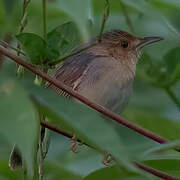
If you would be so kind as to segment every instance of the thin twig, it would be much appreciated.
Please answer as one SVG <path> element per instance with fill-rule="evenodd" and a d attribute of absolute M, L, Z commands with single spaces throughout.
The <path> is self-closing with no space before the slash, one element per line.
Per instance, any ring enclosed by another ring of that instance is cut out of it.
<path fill-rule="evenodd" d="M 179 110 L 180 110 L 180 102 L 174 93 L 171 89 L 170 87 L 166 88 L 165 89 L 165 90 L 168 95 L 171 99 L 176 105 Z"/>
<path fill-rule="evenodd" d="M 123 13 L 126 20 L 127 25 L 128 25 L 131 32 L 134 33 L 134 29 L 130 18 L 125 5 L 121 0 L 120 2 L 122 10 Z"/>
<path fill-rule="evenodd" d="M 104 29 L 105 25 L 106 22 L 109 16 L 110 10 L 110 5 L 109 0 L 105 0 L 105 9 L 102 22 L 100 33 L 99 38 L 99 42 L 101 42 Z"/>
<path fill-rule="evenodd" d="M 44 79 L 58 88 L 59 88 L 66 92 L 73 97 L 77 99 L 87 105 L 106 116 L 127 127 L 153 140 L 162 144 L 168 142 L 168 140 L 153 133 L 147 130 L 120 117 L 120 116 L 104 107 L 101 106 L 95 103 L 88 100 L 88 99 L 81 95 L 76 92 L 62 82 L 51 77 L 39 70 L 38 70 L 35 68 L 30 64 L 24 61 L 19 57 L 13 54 L 2 46 L 0 46 L 0 52 L 4 55 L 10 58 L 10 59 L 23 66 L 30 71 Z"/>
<path fill-rule="evenodd" d="M 170 176 L 167 174 L 163 172 L 152 168 L 142 164 L 138 162 L 134 162 L 135 165 L 142 170 L 143 170 L 155 176 L 168 180 L 180 180 L 180 179 L 172 176 Z M 41 125 L 55 132 L 71 139 L 72 139 L 73 135 L 70 134 L 50 124 L 44 121 L 43 122 L 42 120 Z M 88 145 L 88 144 L 83 143 L 83 144 L 84 144 L 92 148 L 94 147 Z M 82 143 L 81 141 L 82 140 L 77 139 L 77 141 Z"/>
<path fill-rule="evenodd" d="M 92 44 L 75 52 L 72 53 L 64 57 L 60 58 L 60 59 L 53 62 L 49 62 L 48 65 L 50 66 L 54 66 L 58 64 L 63 61 L 72 56 L 74 56 L 92 47 L 96 45 L 98 43 L 93 43 L 95 44 Z"/>

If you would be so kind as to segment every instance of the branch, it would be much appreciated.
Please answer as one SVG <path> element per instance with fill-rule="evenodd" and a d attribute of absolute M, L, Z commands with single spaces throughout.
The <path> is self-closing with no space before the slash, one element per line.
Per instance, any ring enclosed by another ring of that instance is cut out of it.
<path fill-rule="evenodd" d="M 101 106 L 95 103 L 90 101 L 85 97 L 84 97 L 73 90 L 69 87 L 67 86 L 63 83 L 49 76 L 45 73 L 35 68 L 30 64 L 24 61 L 19 57 L 13 54 L 2 46 L 0 46 L 0 52 L 4 55 L 8 57 L 12 60 L 21 65 L 35 74 L 39 76 L 50 83 L 66 92 L 71 96 L 77 99 L 87 105 L 106 116 L 123 125 L 151 139 L 162 144 L 167 143 L 168 141 L 168 140 L 153 133 L 147 130 L 120 117 L 120 116 L 104 107 Z"/>
<path fill-rule="evenodd" d="M 158 177 L 168 180 L 180 180 L 180 179 L 172 176 L 170 176 L 167 174 L 163 172 L 152 168 L 142 164 L 138 162 L 134 162 L 134 163 L 138 168 L 147 172 Z M 70 134 L 50 124 L 44 121 L 41 121 L 41 125 L 53 131 L 66 137 L 71 138 L 74 136 Z M 84 144 L 88 146 L 89 147 L 94 148 L 85 143 L 82 144 Z M 82 140 L 77 139 L 77 141 L 83 143 L 80 141 Z"/>

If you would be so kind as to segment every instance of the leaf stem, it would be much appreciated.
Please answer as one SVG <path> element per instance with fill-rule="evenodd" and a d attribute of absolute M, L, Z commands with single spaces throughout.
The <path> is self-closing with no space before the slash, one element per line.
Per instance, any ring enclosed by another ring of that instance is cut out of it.
<path fill-rule="evenodd" d="M 168 95 L 171 99 L 176 105 L 179 110 L 180 110 L 180 102 L 170 87 L 166 88 L 165 89 L 165 90 Z"/>
<path fill-rule="evenodd" d="M 103 41 L 102 40 L 102 37 L 105 25 L 106 22 L 109 16 L 110 10 L 110 5 L 109 0 L 105 0 L 105 8 L 103 18 L 100 32 L 99 37 L 99 42 Z"/>

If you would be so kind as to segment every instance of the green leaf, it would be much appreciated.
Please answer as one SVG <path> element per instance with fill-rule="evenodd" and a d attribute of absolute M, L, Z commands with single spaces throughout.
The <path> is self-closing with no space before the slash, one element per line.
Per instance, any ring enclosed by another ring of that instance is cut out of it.
<path fill-rule="evenodd" d="M 5 136 L 9 143 L 13 144 L 17 144 L 17 145 L 21 151 L 26 165 L 28 170 L 28 174 L 31 175 L 33 174 L 35 159 L 35 153 L 37 146 L 37 135 L 39 127 L 39 123 L 37 120 L 35 110 L 33 105 L 30 100 L 29 101 L 28 95 L 24 89 L 14 80 L 5 75 L 5 74 L 1 73 L 0 76 L 0 111 L 1 117 L 0 122 L 1 124 L 0 129 L 0 133 Z"/>
<path fill-rule="evenodd" d="M 87 1 L 81 0 L 75 0 L 77 1 L 71 0 L 59 0 L 58 2 L 57 0 L 56 7 L 57 7 L 61 10 L 69 15 L 77 25 L 80 31 L 83 36 L 83 39 L 86 40 L 88 39 L 89 35 L 88 31 L 87 26 L 88 19 L 93 19 L 92 13 L 92 9 L 91 0 L 85 0 Z"/>
<path fill-rule="evenodd" d="M 164 56 L 164 60 L 163 67 L 165 72 L 173 84 L 177 83 L 177 82 L 180 78 L 180 47 L 177 47 L 171 50 Z"/>
<path fill-rule="evenodd" d="M 71 22 L 60 25 L 47 34 L 47 44 L 49 49 L 48 52 L 49 52 L 48 56 L 49 58 L 47 59 L 57 59 L 58 57 L 63 55 L 63 57 L 65 53 L 67 53 L 75 47 L 80 40 L 80 35 L 78 30 L 75 24 Z"/>
<path fill-rule="evenodd" d="M 32 64 L 34 64 L 38 65 L 44 63 L 46 60 L 47 62 L 46 55 L 46 44 L 44 40 L 39 36 L 35 34 L 31 33 L 22 33 L 16 36 L 16 38 L 21 42 L 23 49 L 29 57 Z"/>
<path fill-rule="evenodd" d="M 14 180 L 23 180 L 23 172 L 19 170 L 17 171 L 11 171 L 8 165 L 8 161 L 6 160 L 1 159 L 0 162 L 0 179 L 3 178 L 1 179 Z"/>
<path fill-rule="evenodd" d="M 51 163 L 46 161 L 44 164 L 44 178 L 45 176 L 47 180 L 55 180 L 59 179 L 60 176 L 61 178 L 61 180 L 81 180 L 82 178 L 82 177 L 69 170 L 68 170 L 61 165 L 56 163 Z"/>
<path fill-rule="evenodd" d="M 125 145 L 122 143 L 121 139 L 115 130 L 108 121 L 107 119 L 103 118 L 95 111 L 86 106 L 76 102 L 72 100 L 68 100 L 64 97 L 52 93 L 46 90 L 41 89 L 37 87 L 29 87 L 29 85 L 26 85 L 28 90 L 30 91 L 33 96 L 36 103 L 46 116 L 50 118 L 52 123 L 56 126 L 69 132 L 76 135 L 76 137 L 82 140 L 82 142 L 86 142 L 89 146 L 93 147 L 98 151 L 102 153 L 109 153 L 113 155 L 122 165 L 136 171 L 137 169 L 131 163 L 131 159 L 132 157 Z M 109 136 L 102 135 L 104 131 Z"/>
<path fill-rule="evenodd" d="M 95 171 L 91 173 L 82 180 L 101 180 L 99 179 L 108 180 L 115 180 L 123 178 L 124 179 L 129 178 L 133 180 L 135 179 L 133 178 L 136 178 L 140 180 L 144 180 L 147 178 L 142 177 L 141 178 L 138 174 L 134 173 L 131 172 L 126 170 L 121 167 L 117 166 L 113 166 L 109 167 L 106 167 Z"/>
<path fill-rule="evenodd" d="M 126 112 L 124 114 L 125 117 L 129 120 L 157 134 L 158 135 L 159 135 L 170 140 L 176 140 L 180 139 L 180 134 L 178 133 L 176 133 L 180 131 L 180 123 L 177 121 L 173 121 L 166 118 L 143 111 L 134 110 L 126 110 Z"/>

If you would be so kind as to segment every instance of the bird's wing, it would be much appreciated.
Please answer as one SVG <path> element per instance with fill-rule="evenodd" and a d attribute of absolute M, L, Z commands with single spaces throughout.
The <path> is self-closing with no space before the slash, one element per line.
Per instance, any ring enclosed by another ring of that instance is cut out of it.
<path fill-rule="evenodd" d="M 54 76 L 54 78 L 62 82 L 66 85 L 74 89 L 75 84 L 75 82 L 78 86 L 77 81 L 80 77 L 81 79 L 81 77 L 88 66 L 96 57 L 95 55 L 88 51 L 83 51 L 85 52 L 82 52 L 69 58 L 59 67 Z M 63 95 L 67 97 L 69 96 L 67 93 L 51 84 L 50 83 L 49 87 L 56 91 L 58 94 Z"/>

